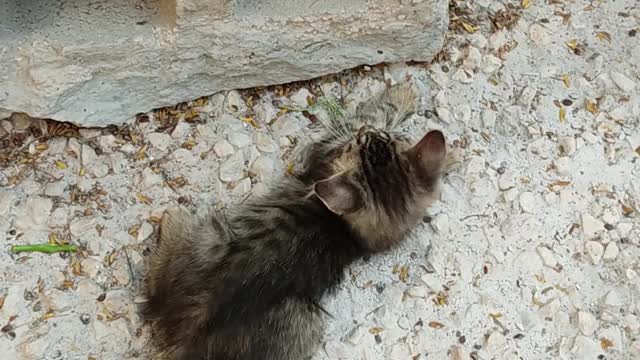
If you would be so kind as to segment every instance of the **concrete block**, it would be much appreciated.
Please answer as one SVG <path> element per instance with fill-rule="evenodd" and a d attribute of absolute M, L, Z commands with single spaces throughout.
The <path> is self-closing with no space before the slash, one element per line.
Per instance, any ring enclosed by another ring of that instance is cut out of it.
<path fill-rule="evenodd" d="M 32 116 L 73 122 L 85 126 L 103 126 L 123 123 L 138 113 L 226 90 L 278 84 L 317 77 L 360 65 L 413 60 L 428 61 L 441 48 L 448 23 L 447 0 L 158 0 L 38 1 L 0 0 L 0 98 L 0 110 L 24 112 Z"/>

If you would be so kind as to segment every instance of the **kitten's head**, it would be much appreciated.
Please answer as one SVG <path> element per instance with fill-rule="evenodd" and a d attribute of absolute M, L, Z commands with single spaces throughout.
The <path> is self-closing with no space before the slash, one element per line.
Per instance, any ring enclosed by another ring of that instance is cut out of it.
<path fill-rule="evenodd" d="M 342 217 L 366 241 L 363 245 L 372 251 L 380 251 L 390 248 L 401 240 L 410 228 L 416 224 L 435 195 L 445 159 L 446 145 L 443 133 L 436 130 L 428 132 L 414 146 L 405 138 L 366 125 L 361 127 L 353 139 L 337 147 L 328 161 L 333 175 L 314 184 L 315 194 L 329 210 Z"/>

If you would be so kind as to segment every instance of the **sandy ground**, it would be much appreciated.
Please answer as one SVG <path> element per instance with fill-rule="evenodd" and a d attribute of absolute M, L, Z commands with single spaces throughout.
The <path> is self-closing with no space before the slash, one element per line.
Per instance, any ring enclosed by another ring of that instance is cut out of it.
<path fill-rule="evenodd" d="M 260 191 L 296 166 L 296 151 L 307 138 L 320 106 L 307 107 L 315 101 L 335 97 L 348 113 L 388 83 L 411 81 L 421 93 L 420 111 L 406 124 L 406 131 L 416 138 L 432 127 L 443 130 L 458 161 L 444 178 L 442 195 L 400 250 L 357 262 L 349 270 L 338 297 L 326 300 L 330 317 L 323 346 L 314 359 L 635 359 L 640 357 L 640 126 L 640 34 L 640 5 L 635 1 L 524 1 L 508 6 L 494 0 L 461 2 L 452 8 L 452 29 L 444 51 L 435 63 L 365 67 L 334 76 L 291 86 L 221 94 L 143 115 L 130 127 L 103 130 L 64 128 L 20 117 L 2 121 L 0 132 L 0 352 L 2 359 L 144 359 L 148 331 L 137 314 L 145 258 L 154 241 L 157 221 L 164 208 L 179 203 L 195 206 L 209 201 L 226 208 Z M 10 253 L 10 246 L 50 242 L 79 245 L 76 254 Z"/>

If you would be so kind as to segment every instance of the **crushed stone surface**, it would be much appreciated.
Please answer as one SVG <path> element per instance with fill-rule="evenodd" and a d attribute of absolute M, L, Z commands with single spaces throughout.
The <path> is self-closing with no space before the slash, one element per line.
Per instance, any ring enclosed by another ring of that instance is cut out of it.
<path fill-rule="evenodd" d="M 293 85 L 224 93 L 140 115 L 133 125 L 115 129 L 82 129 L 16 115 L 0 122 L 0 353 L 4 359 L 147 359 L 148 331 L 138 315 L 145 260 L 155 240 L 159 218 L 166 206 L 212 204 L 224 209 L 266 189 L 268 184 L 296 169 L 296 151 L 307 141 L 323 112 L 316 104 L 320 98 L 335 98 L 348 114 L 387 84 L 409 81 L 421 95 L 420 110 L 407 123 L 404 130 L 416 139 L 430 128 L 445 131 L 454 160 L 443 180 L 441 196 L 400 249 L 359 261 L 349 268 L 338 295 L 325 301 L 329 317 L 323 344 L 313 359 L 640 359 L 640 67 L 640 7 L 636 1 L 477 1 L 452 2 L 451 28 L 445 48 L 434 63 L 366 66 L 337 75 Z M 76 253 L 11 253 L 11 246 L 52 242 L 78 245 Z"/>

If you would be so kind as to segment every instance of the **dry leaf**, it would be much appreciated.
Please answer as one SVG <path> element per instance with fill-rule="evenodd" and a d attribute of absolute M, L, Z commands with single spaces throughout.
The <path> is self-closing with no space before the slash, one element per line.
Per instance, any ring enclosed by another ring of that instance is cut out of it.
<path fill-rule="evenodd" d="M 564 122 L 566 117 L 566 109 L 565 107 L 561 107 L 559 110 L 559 118 L 561 122 Z"/>
<path fill-rule="evenodd" d="M 578 47 L 578 42 L 576 38 L 565 43 L 566 46 L 573 50 L 577 49 Z"/>
<path fill-rule="evenodd" d="M 242 117 L 241 120 L 246 123 L 250 125 L 255 128 L 259 128 L 259 126 L 258 124 L 253 117 L 249 116 L 250 117 Z"/>
<path fill-rule="evenodd" d="M 35 149 L 39 151 L 43 151 L 47 149 L 48 147 L 49 146 L 45 143 L 41 143 L 41 144 L 36 145 Z"/>
<path fill-rule="evenodd" d="M 612 38 L 611 39 L 611 35 L 608 32 L 602 31 L 596 33 L 596 38 L 600 40 L 601 41 L 606 41 L 610 43 Z"/>
<path fill-rule="evenodd" d="M 63 170 L 67 168 L 67 167 L 66 163 L 60 160 L 56 160 L 55 163 L 56 168 L 60 170 Z"/>
<path fill-rule="evenodd" d="M 86 173 L 86 169 L 85 167 L 81 167 L 79 171 L 79 176 L 84 176 Z"/>
<path fill-rule="evenodd" d="M 623 213 L 626 216 L 631 216 L 631 215 L 634 211 L 635 210 L 631 207 L 627 206 L 623 204 L 621 204 Z"/>
<path fill-rule="evenodd" d="M 531 5 L 531 1 L 529 0 L 522 0 L 521 3 L 521 7 L 524 9 L 526 9 L 530 7 Z"/>
<path fill-rule="evenodd" d="M 404 265 L 399 269 L 399 273 L 398 276 L 400 281 L 405 282 L 408 280 L 409 274 L 409 267 L 408 265 Z"/>
<path fill-rule="evenodd" d="M 439 306 L 443 306 L 448 305 L 448 296 L 446 292 L 440 291 L 433 300 L 434 303 Z"/>
<path fill-rule="evenodd" d="M 133 237 L 137 237 L 139 229 L 140 229 L 140 225 L 138 224 L 136 224 L 129 228 L 128 233 L 130 235 Z"/>
<path fill-rule="evenodd" d="M 603 336 L 600 340 L 600 346 L 603 350 L 607 351 L 610 348 L 614 346 L 613 342 L 610 340 L 604 337 Z"/>
<path fill-rule="evenodd" d="M 377 335 L 383 332 L 384 329 L 381 327 L 373 327 L 369 329 L 369 332 L 374 335 Z"/>
<path fill-rule="evenodd" d="M 440 329 L 444 327 L 444 324 L 434 321 L 432 321 L 428 323 L 428 326 L 435 329 Z"/>
<path fill-rule="evenodd" d="M 2 295 L 0 295 L 0 308 L 1 310 L 4 304 L 5 300 L 6 297 Z"/>
<path fill-rule="evenodd" d="M 570 84 L 570 79 L 568 74 L 563 74 L 562 76 L 562 80 L 566 88 L 569 88 L 571 83 Z"/>
<path fill-rule="evenodd" d="M 140 193 L 137 193 L 136 196 L 138 200 L 142 203 L 146 205 L 150 205 L 153 201 L 152 199 Z"/>
<path fill-rule="evenodd" d="M 586 101 L 585 99 L 585 106 L 588 111 L 593 114 L 597 114 L 599 109 L 598 106 L 597 102 L 593 101 L 587 99 Z"/>
<path fill-rule="evenodd" d="M 469 33 L 475 33 L 478 29 L 478 27 L 474 26 L 463 21 L 461 21 L 462 27 Z"/>

